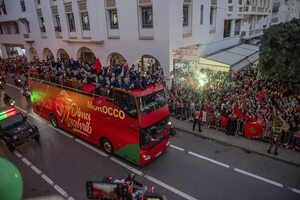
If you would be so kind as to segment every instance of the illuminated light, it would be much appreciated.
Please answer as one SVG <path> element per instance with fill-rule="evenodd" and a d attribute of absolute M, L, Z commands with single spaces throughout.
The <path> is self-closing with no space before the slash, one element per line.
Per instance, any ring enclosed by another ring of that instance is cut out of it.
<path fill-rule="evenodd" d="M 19 113 L 15 110 L 10 111 L 12 112 L 5 112 L 4 114 L 0 115 L 0 121 L 8 118 L 9 117 L 13 116 Z"/>
<path fill-rule="evenodd" d="M 32 103 L 34 103 L 40 101 L 42 97 L 41 92 L 36 90 L 33 90 L 31 93 L 30 98 Z"/>
<path fill-rule="evenodd" d="M 152 157 L 150 155 L 143 155 L 144 160 L 148 160 Z"/>
<path fill-rule="evenodd" d="M 0 113 L 0 115 L 2 115 L 15 110 L 14 108 L 11 108 L 7 110 Z"/>
<path fill-rule="evenodd" d="M 198 82 L 200 87 L 204 87 L 207 83 L 208 82 L 207 75 L 203 73 L 200 73 L 198 77 Z"/>

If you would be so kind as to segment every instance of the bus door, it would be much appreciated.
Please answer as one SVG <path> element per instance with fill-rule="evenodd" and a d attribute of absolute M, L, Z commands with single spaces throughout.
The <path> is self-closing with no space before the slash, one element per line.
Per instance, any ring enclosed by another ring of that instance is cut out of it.
<path fill-rule="evenodd" d="M 139 144 L 139 128 L 138 115 L 135 96 L 134 97 L 130 95 L 124 91 L 115 90 L 114 93 L 114 102 L 120 109 L 121 110 L 125 112 L 125 118 L 123 119 L 119 119 L 119 123 L 116 124 L 118 131 L 119 129 L 120 135 L 120 142 L 123 144 L 120 146 L 124 146 L 128 144 L 132 144 L 136 145 Z"/>

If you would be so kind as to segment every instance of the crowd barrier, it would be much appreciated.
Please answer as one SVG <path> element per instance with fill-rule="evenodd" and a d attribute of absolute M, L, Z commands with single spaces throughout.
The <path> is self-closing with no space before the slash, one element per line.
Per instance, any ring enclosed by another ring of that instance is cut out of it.
<path fill-rule="evenodd" d="M 245 122 L 241 120 L 237 119 L 231 119 L 227 116 L 217 114 L 217 115 L 203 111 L 201 120 L 203 125 L 209 127 L 207 128 L 212 128 L 226 132 L 226 134 L 236 136 L 234 137 L 243 136 L 250 139 L 256 139 L 264 141 L 269 143 L 269 139 L 271 128 L 271 124 L 262 124 L 258 122 Z M 295 148 L 300 149 L 300 131 L 296 132 L 290 132 L 292 131 L 284 130 L 279 141 L 279 145 L 289 148 Z M 171 108 L 172 115 L 178 119 L 189 121 L 193 121 L 193 115 L 187 115 L 184 113 L 193 113 L 187 110 L 185 112 L 181 109 L 179 110 Z"/>
<path fill-rule="evenodd" d="M 66 86 L 77 90 L 82 88 L 82 83 L 78 81 L 75 79 L 62 79 L 53 75 L 44 74 L 40 74 L 35 70 L 29 70 L 29 76 L 32 78 L 34 78 L 48 82 L 50 82 L 62 85 L 62 86 Z"/>

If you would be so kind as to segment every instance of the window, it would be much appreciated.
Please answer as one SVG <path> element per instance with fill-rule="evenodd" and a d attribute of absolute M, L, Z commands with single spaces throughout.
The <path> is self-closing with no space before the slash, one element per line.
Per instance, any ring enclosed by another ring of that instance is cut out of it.
<path fill-rule="evenodd" d="M 54 31 L 61 32 L 61 28 L 60 19 L 59 15 L 55 15 L 55 19 L 56 25 L 57 25 L 55 29 L 57 29 Z"/>
<path fill-rule="evenodd" d="M 114 94 L 114 100 L 117 105 L 123 110 L 124 110 L 124 112 L 132 117 L 136 118 L 137 116 L 137 108 L 136 104 L 135 99 L 133 96 L 129 96 L 131 95 L 119 91 L 115 91 Z"/>
<path fill-rule="evenodd" d="M 25 0 L 20 0 L 20 3 L 22 12 L 25 12 L 26 11 Z"/>
<path fill-rule="evenodd" d="M 67 17 L 69 26 L 69 31 L 71 32 L 75 32 L 76 30 L 75 25 L 74 14 L 72 13 L 67 13 Z"/>
<path fill-rule="evenodd" d="M 183 26 L 188 26 L 189 24 L 189 6 L 187 5 L 183 5 Z"/>
<path fill-rule="evenodd" d="M 75 20 L 72 8 L 72 4 L 68 3 L 69 4 L 65 4 L 65 10 L 67 17 L 69 32 L 76 32 Z"/>
<path fill-rule="evenodd" d="M 44 18 L 43 17 L 39 17 L 40 28 L 41 32 L 46 32 L 46 28 L 44 24 Z"/>
<path fill-rule="evenodd" d="M 16 22 L 14 22 L 14 32 L 15 34 L 19 34 L 19 30 L 18 23 Z"/>
<path fill-rule="evenodd" d="M 243 0 L 239 0 L 239 5 L 242 5 Z"/>
<path fill-rule="evenodd" d="M 3 29 L 1 24 L 0 27 L 0 34 L 3 34 Z"/>
<path fill-rule="evenodd" d="M 210 12 L 210 25 L 213 25 L 214 23 L 214 9 L 215 8 L 211 7 Z"/>
<path fill-rule="evenodd" d="M 200 11 L 201 9 L 200 14 L 200 24 L 203 24 L 203 17 L 204 7 L 205 6 L 201 5 L 201 7 Z"/>
<path fill-rule="evenodd" d="M 25 24 L 27 34 L 28 33 L 32 32 L 30 30 L 30 23 L 27 21 Z"/>
<path fill-rule="evenodd" d="M 231 33 L 231 20 L 224 20 L 224 31 L 223 36 L 224 38 L 229 37 L 230 37 Z"/>
<path fill-rule="evenodd" d="M 118 22 L 117 9 L 112 9 L 114 10 L 109 10 L 109 14 L 110 26 L 111 29 L 118 29 Z"/>
<path fill-rule="evenodd" d="M 142 19 L 142 28 L 153 28 L 153 21 L 152 10 L 152 6 L 148 6 L 150 7 L 141 7 Z"/>
<path fill-rule="evenodd" d="M 235 30 L 234 35 L 239 35 L 240 33 L 241 24 L 241 20 L 239 19 L 237 20 L 235 20 Z"/>
<path fill-rule="evenodd" d="M 232 4 L 232 0 L 228 0 L 228 4 Z"/>
<path fill-rule="evenodd" d="M 82 28 L 84 30 L 90 30 L 89 20 L 88 13 L 89 12 L 82 12 L 81 14 Z"/>
<path fill-rule="evenodd" d="M 40 4 L 40 0 L 37 0 L 37 4 Z"/>

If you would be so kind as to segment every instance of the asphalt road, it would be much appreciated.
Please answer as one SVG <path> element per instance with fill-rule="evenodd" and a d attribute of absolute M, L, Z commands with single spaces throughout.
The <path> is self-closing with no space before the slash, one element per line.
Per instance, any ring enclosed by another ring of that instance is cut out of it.
<path fill-rule="evenodd" d="M 213 142 L 193 135 L 177 131 L 177 135 L 172 139 L 171 146 L 167 151 L 150 164 L 142 168 L 136 166 L 116 156 L 107 155 L 97 148 L 71 136 L 60 130 L 55 129 L 46 121 L 31 113 L 29 104 L 14 87 L 7 86 L 5 90 L 11 96 L 16 98 L 16 103 L 28 116 L 28 121 L 38 126 L 41 135 L 40 143 L 30 142 L 18 147 L 16 155 L 6 152 L 11 160 L 20 168 L 28 168 L 26 173 L 24 198 L 31 197 L 36 194 L 30 192 L 34 186 L 39 193 L 52 194 L 59 194 L 70 199 L 86 199 L 85 182 L 89 180 L 99 181 L 104 176 L 111 175 L 116 178 L 122 178 L 130 170 L 140 174 L 136 179 L 149 186 L 154 185 L 157 193 L 166 195 L 169 200 L 186 199 L 226 199 L 230 200 L 251 199 L 261 200 L 273 199 L 300 199 L 300 171 L 299 167 L 230 146 Z M 32 163 L 28 167 L 18 156 L 26 159 Z M 32 165 L 41 171 L 40 176 L 32 170 Z M 35 180 L 34 185 L 30 178 Z M 39 180 L 42 184 L 36 185 Z"/>

